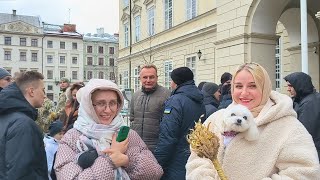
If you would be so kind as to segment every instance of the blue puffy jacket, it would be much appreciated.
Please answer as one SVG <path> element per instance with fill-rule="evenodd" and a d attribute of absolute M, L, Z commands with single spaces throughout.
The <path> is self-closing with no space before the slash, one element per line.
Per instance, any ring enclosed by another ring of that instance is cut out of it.
<path fill-rule="evenodd" d="M 195 85 L 193 80 L 184 83 L 180 85 L 173 91 L 171 96 L 165 103 L 165 108 L 161 123 L 160 124 L 160 131 L 159 140 L 155 150 L 154 154 L 159 163 L 164 170 L 164 174 L 162 179 L 169 180 L 181 180 L 185 179 L 186 169 L 185 171 L 185 166 L 190 153 L 189 145 L 186 139 L 187 134 L 188 134 L 198 120 L 201 115 L 205 114 L 205 107 L 203 103 L 203 95 L 200 91 Z"/>

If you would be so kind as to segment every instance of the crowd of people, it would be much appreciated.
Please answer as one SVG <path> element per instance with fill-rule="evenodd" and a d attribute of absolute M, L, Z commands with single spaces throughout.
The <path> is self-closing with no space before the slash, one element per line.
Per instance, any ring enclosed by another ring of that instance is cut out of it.
<path fill-rule="evenodd" d="M 262 66 L 256 63 L 244 63 L 232 74 L 228 72 L 222 74 L 219 84 L 209 81 L 201 82 L 196 86 L 193 72 L 187 67 L 179 67 L 171 71 L 170 90 L 158 84 L 158 68 L 151 64 L 144 65 L 140 70 L 141 89 L 134 93 L 130 102 L 130 130 L 126 139 L 119 143 L 116 138 L 120 128 L 125 125 L 121 112 L 124 105 L 124 97 L 118 85 L 111 81 L 102 79 L 92 79 L 86 84 L 79 82 L 71 83 L 68 78 L 61 78 L 59 85 L 61 90 L 57 106 L 45 96 L 44 78 L 41 73 L 30 71 L 20 73 L 13 79 L 10 73 L 1 67 L 0 70 L 0 179 L 40 179 L 67 179 L 124 179 L 153 179 L 171 180 L 198 179 L 220 179 L 211 159 L 200 157 L 196 150 L 191 148 L 187 140 L 188 135 L 198 121 L 204 123 L 218 137 L 220 144 L 217 156 L 227 179 L 320 179 L 319 151 L 320 147 L 320 96 L 314 87 L 310 76 L 301 72 L 294 72 L 284 78 L 289 96 L 272 90 L 272 84 L 268 74 Z M 252 114 L 259 133 L 257 140 L 252 141 L 244 138 L 244 133 L 238 132 L 227 137 L 221 125 L 226 113 L 239 104 L 245 106 Z"/>

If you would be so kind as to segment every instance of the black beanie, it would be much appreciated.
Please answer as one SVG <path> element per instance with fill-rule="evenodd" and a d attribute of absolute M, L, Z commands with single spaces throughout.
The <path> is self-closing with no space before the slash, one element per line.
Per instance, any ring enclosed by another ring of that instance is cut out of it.
<path fill-rule="evenodd" d="M 55 120 L 57 121 L 52 122 L 49 127 L 49 134 L 52 138 L 53 137 L 57 134 L 61 132 L 63 128 L 63 123 L 59 120 Z"/>
<path fill-rule="evenodd" d="M 223 84 L 229 80 L 233 79 L 232 78 L 232 75 L 230 73 L 226 72 L 222 74 L 221 79 L 221 84 Z"/>
<path fill-rule="evenodd" d="M 202 89 L 202 92 L 206 92 L 208 94 L 212 95 L 219 90 L 219 86 L 217 84 L 209 82 L 208 82 L 206 83 L 205 83 Z"/>
<path fill-rule="evenodd" d="M 181 67 L 174 69 L 171 73 L 171 78 L 175 84 L 179 85 L 183 83 L 188 81 L 193 80 L 194 76 L 192 71 L 187 67 Z"/>

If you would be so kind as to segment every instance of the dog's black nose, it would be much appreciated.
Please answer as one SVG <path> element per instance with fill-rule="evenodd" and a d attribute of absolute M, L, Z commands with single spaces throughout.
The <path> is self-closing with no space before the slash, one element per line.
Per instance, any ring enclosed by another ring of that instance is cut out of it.
<path fill-rule="evenodd" d="M 243 121 L 241 119 L 237 119 L 237 123 L 241 123 Z"/>

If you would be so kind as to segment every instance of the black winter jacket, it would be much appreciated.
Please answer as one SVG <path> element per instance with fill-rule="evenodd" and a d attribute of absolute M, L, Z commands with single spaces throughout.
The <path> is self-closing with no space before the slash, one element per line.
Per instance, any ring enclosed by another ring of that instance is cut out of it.
<path fill-rule="evenodd" d="M 298 115 L 298 119 L 306 128 L 311 135 L 313 139 L 319 155 L 320 147 L 320 94 L 316 92 L 312 83 L 310 77 L 300 72 L 295 72 L 283 78 L 290 83 L 296 92 L 296 96 L 294 98 L 294 108 Z"/>
<path fill-rule="evenodd" d="M 199 119 L 201 115 L 205 114 L 205 107 L 203 103 L 203 95 L 200 91 L 195 85 L 193 80 L 184 83 L 180 85 L 173 91 L 171 96 L 165 103 L 165 108 L 161 123 L 160 124 L 160 129 L 159 140 L 155 150 L 154 154 L 159 163 L 164 170 L 164 174 L 162 179 L 167 180 L 181 180 L 185 179 L 186 173 L 185 165 L 189 157 L 190 153 L 189 145 L 186 139 L 186 136 L 194 126 Z"/>
<path fill-rule="evenodd" d="M 14 180 L 18 179 L 29 180 L 47 180 L 48 178 L 47 163 L 42 133 L 34 121 L 37 115 L 37 110 L 31 106 L 15 83 L 13 83 L 0 92 L 0 180 Z"/>

